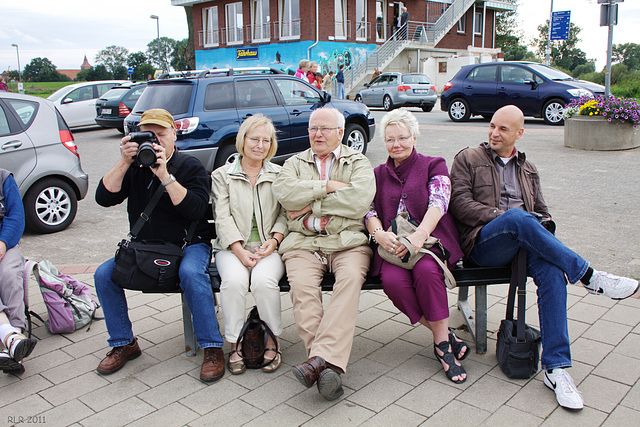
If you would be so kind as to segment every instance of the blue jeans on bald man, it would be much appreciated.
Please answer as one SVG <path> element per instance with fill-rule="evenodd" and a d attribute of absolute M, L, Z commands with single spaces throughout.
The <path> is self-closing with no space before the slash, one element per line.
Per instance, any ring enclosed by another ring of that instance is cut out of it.
<path fill-rule="evenodd" d="M 475 264 L 483 266 L 499 266 L 511 263 L 521 247 L 527 249 L 527 275 L 533 278 L 537 287 L 539 320 L 542 337 L 543 352 L 541 358 L 542 369 L 550 369 L 571 366 L 570 343 L 567 322 L 567 278 L 573 283 L 577 283 L 584 275 L 589 267 L 589 263 L 564 245 L 561 241 L 539 224 L 537 218 L 525 211 L 512 208 L 483 227 L 476 238 L 475 246 L 469 257 Z"/>
<path fill-rule="evenodd" d="M 193 318 L 194 332 L 198 345 L 202 348 L 223 346 L 223 341 L 216 316 L 212 291 L 209 276 L 207 272 L 210 260 L 211 248 L 203 242 L 187 246 L 184 250 L 184 256 L 179 268 L 180 284 Z M 98 297 L 102 307 L 109 336 L 108 342 L 110 347 L 116 347 L 126 345 L 132 342 L 134 338 L 131 322 L 128 315 L 128 307 L 124 290 L 110 279 L 115 265 L 113 258 L 99 266 L 94 275 L 94 281 Z"/>

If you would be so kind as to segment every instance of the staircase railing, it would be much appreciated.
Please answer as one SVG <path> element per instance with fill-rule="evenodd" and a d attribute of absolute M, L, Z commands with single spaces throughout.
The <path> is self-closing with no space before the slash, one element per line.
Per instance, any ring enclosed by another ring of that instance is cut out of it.
<path fill-rule="evenodd" d="M 434 47 L 462 17 L 465 13 L 475 2 L 475 0 L 454 0 L 442 15 L 437 20 L 434 25 L 433 31 L 434 31 L 432 40 Z"/>

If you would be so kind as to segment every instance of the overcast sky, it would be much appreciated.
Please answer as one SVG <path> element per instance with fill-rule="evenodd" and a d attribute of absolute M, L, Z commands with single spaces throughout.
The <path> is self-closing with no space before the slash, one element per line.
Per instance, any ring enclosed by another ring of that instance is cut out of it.
<path fill-rule="evenodd" d="M 47 57 L 60 69 L 79 69 L 85 55 L 91 64 L 95 66 L 95 55 L 102 49 L 111 45 L 123 46 L 131 52 L 145 51 L 148 43 L 157 37 L 156 21 L 149 18 L 152 13 L 160 17 L 160 35 L 180 40 L 189 36 L 183 7 L 171 6 L 170 0 L 113 0 L 97 3 L 75 0 L 22 0 L 3 3 L 0 10 L 0 71 L 17 68 L 16 49 L 10 45 L 14 43 L 19 44 L 20 62 L 21 69 L 35 57 Z M 601 69 L 606 63 L 607 27 L 599 27 L 600 7 L 595 0 L 554 0 L 554 11 L 571 10 L 571 21 L 583 29 L 580 35 L 582 43 L 578 46 L 587 53 L 587 57 L 597 59 L 597 68 Z M 628 0 L 620 4 L 619 24 L 614 29 L 614 43 L 640 42 L 640 0 Z M 538 35 L 537 26 L 549 18 L 551 0 L 520 0 L 519 12 L 521 25 L 528 40 Z"/>

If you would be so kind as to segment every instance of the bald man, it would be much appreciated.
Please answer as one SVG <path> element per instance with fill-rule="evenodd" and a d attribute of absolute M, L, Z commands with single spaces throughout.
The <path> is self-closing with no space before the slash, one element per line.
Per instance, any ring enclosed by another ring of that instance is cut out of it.
<path fill-rule="evenodd" d="M 565 368 L 571 367 L 570 343 L 568 332 L 566 307 L 567 301 L 567 278 L 573 283 L 582 283 L 589 292 L 623 300 L 638 291 L 639 281 L 616 276 L 592 269 L 587 261 L 568 248 L 538 221 L 551 218 L 542 195 L 538 172 L 534 165 L 525 159 L 524 153 L 517 151 L 515 145 L 524 133 L 524 118 L 520 108 L 510 105 L 497 110 L 490 123 L 489 140 L 478 147 L 465 149 L 456 155 L 451 170 L 452 192 L 449 210 L 459 223 L 461 247 L 470 261 L 481 266 L 498 266 L 511 263 L 521 247 L 528 249 L 527 274 L 533 278 L 538 290 L 538 307 L 543 351 L 540 364 L 545 371 L 544 384 L 555 391 L 558 404 L 569 409 L 583 409 L 583 399 Z"/>

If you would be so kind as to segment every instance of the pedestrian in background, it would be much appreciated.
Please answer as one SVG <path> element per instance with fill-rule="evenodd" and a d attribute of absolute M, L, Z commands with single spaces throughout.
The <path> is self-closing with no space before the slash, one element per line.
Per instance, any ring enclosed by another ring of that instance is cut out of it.
<path fill-rule="evenodd" d="M 343 71 L 344 66 L 342 63 L 339 67 L 339 71 L 336 75 L 337 89 L 337 93 L 336 95 L 337 99 L 345 99 L 344 84 L 344 75 L 342 69 Z"/>
<path fill-rule="evenodd" d="M 334 79 L 333 75 L 334 75 L 333 71 L 329 71 L 329 73 L 324 75 L 321 85 L 322 86 L 322 90 L 326 92 L 331 95 L 331 91 L 332 83 Z"/>

